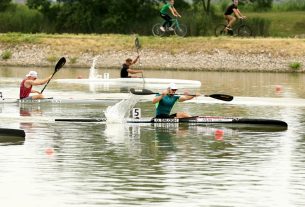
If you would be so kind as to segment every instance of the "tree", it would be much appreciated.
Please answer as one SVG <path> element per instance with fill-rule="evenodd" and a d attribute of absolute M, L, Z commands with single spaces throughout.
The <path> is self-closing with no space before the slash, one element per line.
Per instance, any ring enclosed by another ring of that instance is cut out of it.
<path fill-rule="evenodd" d="M 46 0 L 27 0 L 26 5 L 31 9 L 36 9 L 42 11 L 42 12 L 48 10 L 51 4 L 50 1 Z"/>
<path fill-rule="evenodd" d="M 8 6 L 10 5 L 11 1 L 12 0 L 0 0 L 0 11 L 5 11 Z"/>
<path fill-rule="evenodd" d="M 254 2 L 254 6 L 255 10 L 260 11 L 270 10 L 272 8 L 273 0 L 250 0 L 253 4 Z"/>
<path fill-rule="evenodd" d="M 89 5 L 87 0 L 61 0 L 62 4 L 62 8 L 58 15 L 58 30 L 64 32 L 77 32 L 90 33 L 94 32 L 99 33 L 129 33 L 137 31 L 137 27 L 145 26 L 145 22 L 152 19 L 152 17 L 159 15 L 155 7 L 160 1 L 152 0 L 117 0 L 113 1 L 105 0 L 91 0 Z"/>
<path fill-rule="evenodd" d="M 211 0 L 194 0 L 194 3 L 201 3 L 203 7 L 203 12 L 208 15 L 210 14 L 211 10 Z"/>

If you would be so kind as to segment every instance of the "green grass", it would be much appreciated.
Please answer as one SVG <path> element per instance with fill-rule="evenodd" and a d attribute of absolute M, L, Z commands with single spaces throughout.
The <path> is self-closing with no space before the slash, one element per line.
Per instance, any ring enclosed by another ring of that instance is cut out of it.
<path fill-rule="evenodd" d="M 0 42 L 5 43 L 15 44 L 26 43 L 39 43 L 40 41 L 40 37 L 41 37 L 45 34 L 32 34 L 14 33 L 1 33 L 0 36 Z"/>
<path fill-rule="evenodd" d="M 270 30 L 270 36 L 283 37 L 294 37 L 300 35 L 304 35 L 305 33 L 305 17 L 304 12 L 298 11 L 281 12 L 277 11 L 278 12 L 274 12 L 270 12 L 255 13 L 253 12 L 245 13 L 245 14 L 248 18 L 252 18 L 257 17 L 268 19 L 271 21 Z"/>

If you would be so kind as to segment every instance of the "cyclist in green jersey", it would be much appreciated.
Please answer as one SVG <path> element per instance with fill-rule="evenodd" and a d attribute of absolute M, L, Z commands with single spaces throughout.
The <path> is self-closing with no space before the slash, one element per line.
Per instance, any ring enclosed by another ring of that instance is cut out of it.
<path fill-rule="evenodd" d="M 192 116 L 185 112 L 178 112 L 174 114 L 170 114 L 172 108 L 177 101 L 182 102 L 184 101 L 193 99 L 195 97 L 200 95 L 201 94 L 196 94 L 196 96 L 193 95 L 191 96 L 187 94 L 189 93 L 185 93 L 185 95 L 175 95 L 175 94 L 178 89 L 176 85 L 177 84 L 172 83 L 168 86 L 167 90 L 163 91 L 161 94 L 157 94 L 155 98 L 152 101 L 153 104 L 156 104 L 156 118 L 187 118 Z"/>
<path fill-rule="evenodd" d="M 160 11 L 160 15 L 165 21 L 163 25 L 160 28 L 161 31 L 165 32 L 165 28 L 169 27 L 168 28 L 169 31 L 173 31 L 173 28 L 171 28 L 172 22 L 172 18 L 168 13 L 169 10 L 171 12 L 173 16 L 177 17 L 181 17 L 181 16 L 174 7 L 174 0 L 171 0 L 164 5 L 163 5 Z"/>

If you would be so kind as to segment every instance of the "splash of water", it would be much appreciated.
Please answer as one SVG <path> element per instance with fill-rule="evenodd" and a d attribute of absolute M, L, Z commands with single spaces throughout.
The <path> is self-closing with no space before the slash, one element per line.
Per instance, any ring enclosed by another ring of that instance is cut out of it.
<path fill-rule="evenodd" d="M 94 57 L 93 60 L 93 62 L 90 68 L 89 73 L 89 79 L 96 79 L 98 75 L 95 69 L 96 63 L 98 57 Z"/>
<path fill-rule="evenodd" d="M 127 117 L 128 117 L 131 110 L 137 103 L 140 100 L 141 96 L 130 94 L 128 98 L 119 102 L 112 106 L 107 107 L 107 108 L 104 112 L 105 115 L 107 119 L 107 123 L 123 123 Z"/>

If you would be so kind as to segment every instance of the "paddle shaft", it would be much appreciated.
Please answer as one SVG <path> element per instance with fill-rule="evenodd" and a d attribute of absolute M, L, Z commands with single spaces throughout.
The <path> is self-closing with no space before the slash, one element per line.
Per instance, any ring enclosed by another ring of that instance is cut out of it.
<path fill-rule="evenodd" d="M 203 95 L 203 96 L 225 101 L 232 101 L 234 97 L 229 95 L 223 94 L 212 94 L 208 95 Z M 133 87 L 131 90 L 130 88 L 131 93 L 132 93 L 136 95 L 146 95 L 161 94 L 159 93 L 153 92 L 147 89 L 137 90 L 136 91 Z M 196 96 L 198 95 L 190 94 L 174 94 L 177 95 L 183 95 L 192 96 Z"/>
<path fill-rule="evenodd" d="M 53 77 L 57 71 L 54 71 L 54 72 L 51 77 L 48 81 L 43 88 L 40 93 L 44 93 L 43 92 L 49 83 L 50 81 Z"/>
<path fill-rule="evenodd" d="M 136 35 L 135 42 L 135 46 L 137 50 L 138 58 L 139 56 L 138 62 L 139 60 L 139 66 L 141 67 L 140 57 L 139 52 L 140 46 L 141 48 L 140 43 L 138 38 Z M 144 76 L 142 71 L 142 75 L 143 83 L 145 86 L 145 81 Z"/>

